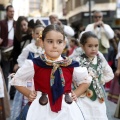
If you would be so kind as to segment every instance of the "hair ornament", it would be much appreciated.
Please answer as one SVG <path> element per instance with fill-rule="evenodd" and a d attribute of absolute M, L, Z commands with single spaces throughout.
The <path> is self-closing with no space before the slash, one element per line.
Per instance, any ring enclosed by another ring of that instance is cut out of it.
<path fill-rule="evenodd" d="M 41 38 L 42 40 L 42 31 L 39 32 L 39 38 L 38 36 L 37 40 L 38 42 Z"/>

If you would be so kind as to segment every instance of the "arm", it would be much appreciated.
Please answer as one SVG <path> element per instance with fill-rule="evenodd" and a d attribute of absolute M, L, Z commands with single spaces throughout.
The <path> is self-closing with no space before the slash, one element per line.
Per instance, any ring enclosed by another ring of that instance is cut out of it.
<path fill-rule="evenodd" d="M 87 68 L 83 67 L 76 67 L 75 69 L 74 67 L 73 78 L 73 79 L 76 83 L 78 87 L 77 86 L 76 90 L 74 90 L 75 93 L 77 97 L 78 97 L 84 93 L 88 88 L 92 80 L 92 78 L 88 73 Z"/>
<path fill-rule="evenodd" d="M 27 45 L 23 50 L 21 54 L 19 55 L 17 60 L 19 68 L 20 67 L 24 64 L 24 63 L 28 56 L 29 52 Z"/>
<path fill-rule="evenodd" d="M 21 93 L 27 97 L 28 97 L 29 101 L 33 101 L 34 100 L 36 96 L 36 92 L 35 91 L 31 91 L 28 89 L 27 88 L 27 81 L 32 80 L 34 76 L 34 69 L 33 64 L 31 60 L 26 60 L 24 65 L 19 69 L 18 70 L 14 77 L 13 78 L 10 82 L 10 84 L 15 86 L 17 90 L 21 92 Z"/>
<path fill-rule="evenodd" d="M 103 26 L 105 27 L 103 27 L 108 38 L 109 39 L 113 39 L 114 37 L 114 32 L 109 25 L 104 24 Z"/>
<path fill-rule="evenodd" d="M 74 36 L 74 30 L 69 26 L 64 25 L 64 28 L 63 29 L 65 34 L 69 36 Z"/>
<path fill-rule="evenodd" d="M 19 86 L 15 86 L 16 89 L 25 96 L 27 97 L 30 102 L 34 101 L 34 99 L 35 99 L 37 95 L 36 91 L 32 91 L 28 89 L 25 87 Z"/>
<path fill-rule="evenodd" d="M 100 53 L 98 53 L 101 59 L 102 63 L 102 67 L 103 71 L 101 79 L 103 83 L 103 84 L 107 82 L 108 82 L 113 79 L 114 75 L 112 70 L 108 63 L 104 57 L 102 53 L 98 52 Z"/>
<path fill-rule="evenodd" d="M 77 97 L 81 96 L 88 88 L 90 84 L 84 83 L 82 84 L 80 84 L 74 91 Z"/>
<path fill-rule="evenodd" d="M 118 78 L 120 74 L 120 57 L 118 58 L 117 69 L 115 73 L 115 74 Z"/>
<path fill-rule="evenodd" d="M 91 24 L 87 25 L 87 26 L 85 30 L 86 31 L 90 31 L 94 32 L 94 24 Z"/>

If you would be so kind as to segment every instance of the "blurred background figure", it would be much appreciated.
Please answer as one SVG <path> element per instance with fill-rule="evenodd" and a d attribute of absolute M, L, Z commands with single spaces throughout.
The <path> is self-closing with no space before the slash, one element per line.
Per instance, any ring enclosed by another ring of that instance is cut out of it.
<path fill-rule="evenodd" d="M 12 5 L 10 5 L 6 7 L 6 17 L 5 19 L 0 21 L 0 44 L 2 52 L 1 57 L 1 65 L 3 72 L 4 78 L 5 76 L 5 81 L 7 89 L 8 89 L 8 77 L 10 70 L 10 60 L 9 60 L 12 49 L 13 48 L 9 49 L 9 48 L 13 46 L 14 33 L 15 27 L 15 22 L 13 18 L 14 16 L 14 9 Z"/>
<path fill-rule="evenodd" d="M 68 54 L 67 56 L 70 56 L 73 52 L 75 49 L 79 47 L 79 45 L 78 41 L 74 38 L 70 38 L 69 42 L 70 41 L 69 43 Z"/>
<path fill-rule="evenodd" d="M 12 59 L 11 68 L 11 73 L 14 72 L 16 72 L 19 67 L 18 66 L 17 59 L 21 52 L 24 47 L 30 43 L 31 43 L 32 38 L 32 34 L 30 30 L 29 32 L 28 24 L 28 21 L 26 17 L 22 16 L 19 16 L 18 20 L 16 22 L 16 29 L 14 37 L 13 46 L 13 50 L 11 54 L 10 59 Z M 14 97 L 15 92 L 15 88 L 12 86 L 10 90 L 10 99 L 13 99 Z"/>
<path fill-rule="evenodd" d="M 66 36 L 74 36 L 74 31 L 71 27 L 67 25 L 63 25 L 61 21 L 59 20 L 57 15 L 55 13 L 51 13 L 53 14 L 50 14 L 49 19 L 51 23 L 52 24 L 56 24 L 60 25 L 63 29 Z"/>
<path fill-rule="evenodd" d="M 110 46 L 109 40 L 112 39 L 113 39 L 114 35 L 114 32 L 109 25 L 105 24 L 103 21 L 103 15 L 101 11 L 94 11 L 93 15 L 93 19 L 94 23 L 87 25 L 86 29 L 84 30 L 87 31 L 91 31 L 96 34 L 99 39 L 99 51 L 102 52 L 107 61 L 108 61 L 108 49 Z"/>

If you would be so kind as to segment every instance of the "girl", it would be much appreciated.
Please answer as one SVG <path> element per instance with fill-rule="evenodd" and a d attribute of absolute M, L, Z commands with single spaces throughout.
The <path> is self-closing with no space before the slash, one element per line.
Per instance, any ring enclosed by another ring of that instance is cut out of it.
<path fill-rule="evenodd" d="M 108 120 L 106 113 L 106 107 L 105 102 L 104 91 L 102 86 L 107 82 L 111 80 L 114 76 L 112 70 L 108 64 L 105 59 L 102 55 L 98 54 L 98 50 L 99 44 L 97 36 L 92 33 L 93 32 L 88 31 L 83 33 L 80 39 L 80 43 L 82 48 L 84 52 L 80 54 L 78 58 L 75 58 L 79 61 L 80 65 L 80 66 L 85 67 L 88 69 L 89 74 L 92 78 L 92 80 L 91 85 L 90 85 L 88 90 L 79 98 L 78 103 L 80 106 L 84 115 L 86 120 Z M 84 98 L 81 98 L 82 97 Z"/>
<path fill-rule="evenodd" d="M 48 25 L 43 31 L 42 38 L 42 42 L 45 52 L 44 54 L 40 55 L 41 56 L 32 60 L 26 60 L 24 65 L 18 70 L 11 82 L 11 84 L 15 86 L 16 88 L 30 100 L 28 101 L 33 103 L 29 103 L 26 108 L 26 106 L 21 114 L 18 118 L 18 119 L 22 117 L 24 113 L 24 118 L 22 118 L 22 120 L 27 119 L 25 120 L 45 120 L 43 119 L 50 120 L 84 120 L 84 119 L 79 108 L 75 102 L 71 99 L 70 95 L 71 91 L 71 88 L 72 76 L 79 85 L 78 89 L 76 91 L 76 96 L 78 96 L 82 94 L 88 88 L 89 84 L 91 81 L 91 77 L 89 76 L 86 68 L 78 67 L 76 66 L 79 66 L 78 62 L 72 61 L 71 59 L 64 57 L 61 56 L 62 52 L 65 47 L 66 46 L 64 33 L 62 29 L 59 25 Z M 34 77 L 34 81 L 35 91 L 32 91 L 26 88 L 26 82 L 31 79 L 33 79 Z M 75 94 L 72 95 L 73 100 L 75 100 Z M 30 105 L 29 109 L 27 113 L 27 109 L 28 105 Z M 27 118 L 26 119 L 26 114 L 27 114 Z"/>
<path fill-rule="evenodd" d="M 33 38 L 33 39 L 31 40 L 35 42 L 31 43 L 24 48 L 22 52 L 19 56 L 17 60 L 19 68 L 20 66 L 21 68 L 24 63 L 26 59 L 33 59 L 34 57 L 38 57 L 41 53 L 42 55 L 43 49 L 42 51 L 41 41 L 42 31 L 44 30 L 44 26 L 40 25 L 36 25 L 33 30 L 32 34 Z M 25 97 L 23 97 L 23 96 L 20 92 L 16 91 L 15 97 L 13 102 L 12 109 L 11 120 L 15 120 L 18 116 L 20 113 L 21 109 L 25 106 L 28 101 L 29 100 Z M 27 87 L 32 90 L 34 89 L 34 86 L 32 82 L 32 79 L 27 82 Z M 40 37 L 39 35 L 40 32 Z"/>

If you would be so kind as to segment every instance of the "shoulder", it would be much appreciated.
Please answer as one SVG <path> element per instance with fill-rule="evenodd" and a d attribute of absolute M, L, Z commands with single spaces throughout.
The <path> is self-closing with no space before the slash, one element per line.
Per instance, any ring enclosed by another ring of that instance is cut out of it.
<path fill-rule="evenodd" d="M 89 24 L 85 27 L 91 27 L 95 24 L 93 23 Z"/>
<path fill-rule="evenodd" d="M 111 28 L 110 25 L 106 24 L 104 24 L 104 27 Z"/>

